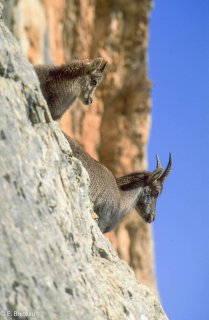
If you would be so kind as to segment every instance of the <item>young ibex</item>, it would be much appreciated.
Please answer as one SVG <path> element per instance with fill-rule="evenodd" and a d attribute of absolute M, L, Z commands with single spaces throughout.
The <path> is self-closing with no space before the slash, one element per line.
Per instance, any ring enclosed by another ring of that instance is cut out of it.
<path fill-rule="evenodd" d="M 164 172 L 157 155 L 157 164 L 156 169 L 152 172 L 143 171 L 141 172 L 136 172 L 117 178 L 104 166 L 95 160 L 88 154 L 83 149 L 77 142 L 68 136 L 65 135 L 72 149 L 74 156 L 80 160 L 88 172 L 90 180 L 89 196 L 93 204 L 93 208 L 98 217 L 98 224 L 100 229 L 104 233 L 112 230 L 116 225 L 131 209 L 135 208 L 139 214 L 146 222 L 151 223 L 155 218 L 155 208 L 157 199 L 162 190 L 163 184 L 170 171 L 172 162 L 170 153 L 168 164 Z"/>
<path fill-rule="evenodd" d="M 82 60 L 71 62 L 70 64 L 66 64 L 59 66 L 51 66 L 45 65 L 35 66 L 35 70 L 38 76 L 40 82 L 40 86 L 44 97 L 45 97 L 53 119 L 55 120 L 59 119 L 74 101 L 77 97 L 86 105 L 90 105 L 92 102 L 92 95 L 94 91 L 103 78 L 104 70 L 107 63 L 104 59 L 100 58 L 96 58 L 93 60 Z"/>

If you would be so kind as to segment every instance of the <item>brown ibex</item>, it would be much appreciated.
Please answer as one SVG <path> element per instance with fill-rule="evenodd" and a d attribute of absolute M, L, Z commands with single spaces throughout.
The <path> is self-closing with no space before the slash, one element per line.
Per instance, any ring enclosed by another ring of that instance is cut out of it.
<path fill-rule="evenodd" d="M 66 135 L 65 135 L 72 149 L 74 156 L 80 160 L 88 172 L 90 179 L 89 197 L 93 204 L 93 208 L 98 217 L 98 224 L 100 229 L 104 233 L 112 230 L 117 224 L 131 209 L 135 208 L 139 214 L 146 222 L 151 223 L 155 218 L 155 208 L 157 199 L 162 190 L 163 184 L 170 171 L 172 162 L 170 153 L 168 164 L 164 172 L 157 155 L 157 164 L 156 169 L 152 172 L 144 171 L 131 173 L 127 175 L 117 178 L 104 166 L 95 160 L 88 154 L 84 150 L 75 140 Z"/>
<path fill-rule="evenodd" d="M 104 70 L 106 66 L 107 62 L 102 58 L 96 58 L 93 60 L 80 60 L 72 62 L 68 64 L 64 64 L 60 66 L 55 66 L 43 65 L 35 66 L 35 70 L 38 76 L 40 82 L 40 86 L 44 97 L 45 97 L 53 119 L 55 120 L 59 119 L 74 101 L 77 97 L 86 105 L 90 105 L 92 102 L 92 95 L 94 91 L 103 78 Z"/>

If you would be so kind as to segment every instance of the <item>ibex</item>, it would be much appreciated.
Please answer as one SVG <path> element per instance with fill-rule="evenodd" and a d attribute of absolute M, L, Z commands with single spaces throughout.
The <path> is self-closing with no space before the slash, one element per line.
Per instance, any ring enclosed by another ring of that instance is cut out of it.
<path fill-rule="evenodd" d="M 117 224 L 131 209 L 135 208 L 139 214 L 146 222 L 151 223 L 155 218 L 155 213 L 156 201 L 162 190 L 163 184 L 170 171 L 172 162 L 170 153 L 168 164 L 164 172 L 157 155 L 157 164 L 156 169 L 152 172 L 143 171 L 131 173 L 127 175 L 116 178 L 107 168 L 95 160 L 88 154 L 84 150 L 77 142 L 68 136 L 65 135 L 72 149 L 74 156 L 80 160 L 88 172 L 90 179 L 89 197 L 93 204 L 94 211 L 98 216 L 98 224 L 100 229 L 104 233 L 112 230 Z"/>
<path fill-rule="evenodd" d="M 100 58 L 96 58 L 93 60 L 81 60 L 72 62 L 69 64 L 64 64 L 60 66 L 53 66 L 45 65 L 35 66 L 35 70 L 38 76 L 40 82 L 40 86 L 44 97 L 45 97 L 53 119 L 55 120 L 59 119 L 74 101 L 77 97 L 86 105 L 90 105 L 92 102 L 92 95 L 94 91 L 103 78 L 104 70 L 107 63 L 104 59 Z"/>

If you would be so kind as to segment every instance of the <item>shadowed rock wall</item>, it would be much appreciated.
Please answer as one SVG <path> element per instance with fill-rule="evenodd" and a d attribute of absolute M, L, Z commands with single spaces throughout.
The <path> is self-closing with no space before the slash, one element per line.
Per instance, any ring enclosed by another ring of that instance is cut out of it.
<path fill-rule="evenodd" d="M 45 0 L 7 0 L 5 4 L 6 10 L 5 15 L 9 25 L 20 43 L 24 53 L 32 63 L 60 63 L 74 59 L 87 58 L 101 56 L 107 60 L 109 64 L 105 78 L 96 93 L 96 97 L 91 107 L 83 106 L 77 102 L 61 119 L 60 124 L 64 131 L 76 138 L 94 158 L 98 159 L 110 169 L 115 175 L 119 175 L 146 168 L 146 145 L 149 133 L 150 115 L 150 84 L 147 78 L 147 67 L 146 63 L 148 32 L 148 19 L 151 6 L 151 0 L 110 0 L 73 0 L 69 1 Z M 116 231 L 107 235 L 122 258 L 128 262 L 134 270 L 137 278 L 155 291 L 155 281 L 153 263 L 152 236 L 150 226 L 145 224 L 134 211 L 118 227 Z"/>

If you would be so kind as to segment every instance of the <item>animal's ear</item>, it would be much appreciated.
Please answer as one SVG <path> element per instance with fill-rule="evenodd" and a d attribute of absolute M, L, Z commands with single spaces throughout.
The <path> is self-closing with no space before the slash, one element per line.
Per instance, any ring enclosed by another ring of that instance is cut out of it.
<path fill-rule="evenodd" d="M 89 73 L 93 73 L 97 71 L 98 72 L 103 72 L 107 63 L 103 58 L 97 57 L 99 58 L 96 58 L 88 64 L 88 69 Z"/>
<path fill-rule="evenodd" d="M 147 182 L 147 184 L 151 184 L 152 183 L 158 179 L 159 179 L 162 174 L 163 170 L 163 168 L 159 168 L 155 169 L 152 173 L 151 171 L 148 175 Z"/>
<path fill-rule="evenodd" d="M 147 185 L 147 180 L 149 173 L 147 172 L 138 172 L 136 173 L 132 173 L 128 175 L 117 178 L 116 179 L 117 184 L 120 189 L 124 191 L 131 190 L 135 189 L 139 187 L 145 187 L 143 186 Z"/>

